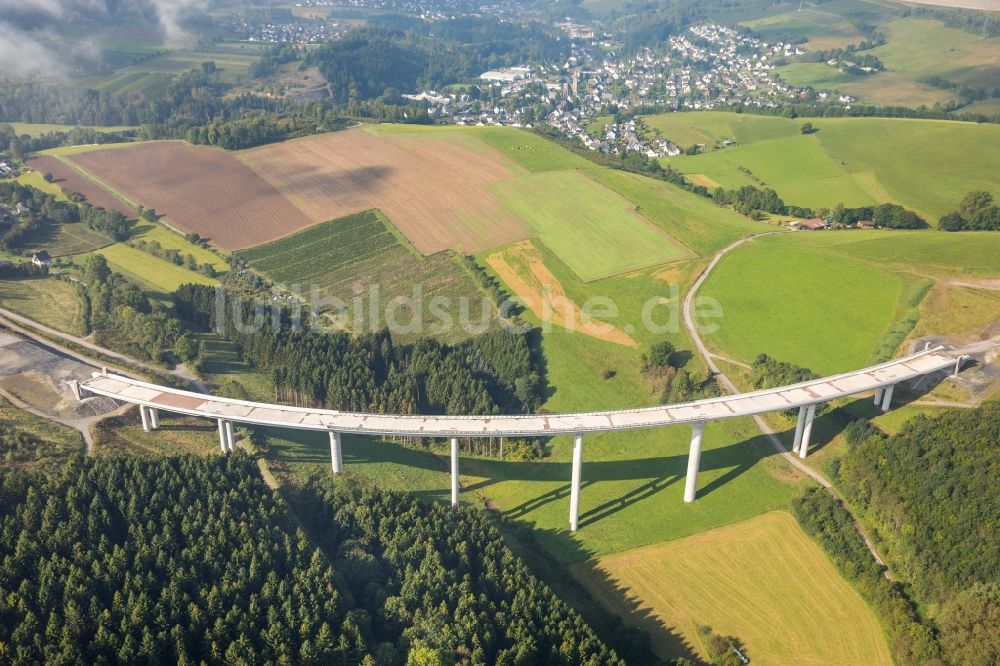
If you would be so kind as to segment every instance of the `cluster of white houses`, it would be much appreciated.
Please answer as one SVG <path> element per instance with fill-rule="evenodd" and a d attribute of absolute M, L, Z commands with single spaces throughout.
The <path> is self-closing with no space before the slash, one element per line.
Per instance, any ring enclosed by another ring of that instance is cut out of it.
<path fill-rule="evenodd" d="M 379 436 L 401 436 L 450 439 L 452 505 L 459 502 L 459 438 L 573 435 L 574 439 L 569 518 L 570 529 L 576 531 L 578 523 L 584 435 L 599 433 L 690 424 L 692 428 L 684 501 L 691 502 L 695 499 L 703 435 L 708 421 L 798 409 L 793 449 L 803 458 L 807 456 L 817 404 L 874 390 L 876 403 L 888 411 L 896 384 L 945 370 L 958 372 L 964 357 L 956 358 L 938 347 L 856 371 L 788 386 L 685 403 L 634 409 L 583 413 L 488 416 L 437 416 L 368 414 L 287 406 L 230 399 L 161 386 L 102 371 L 83 383 L 70 382 L 78 400 L 93 394 L 139 405 L 145 430 L 159 428 L 159 410 L 213 419 L 218 423 L 221 449 L 227 453 L 235 448 L 234 423 L 241 423 L 328 432 L 334 473 L 344 470 L 340 436 L 345 433 Z"/>

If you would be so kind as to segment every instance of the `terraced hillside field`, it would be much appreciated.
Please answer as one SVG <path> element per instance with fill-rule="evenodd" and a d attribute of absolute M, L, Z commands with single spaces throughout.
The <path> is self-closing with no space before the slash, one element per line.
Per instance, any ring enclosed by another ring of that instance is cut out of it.
<path fill-rule="evenodd" d="M 310 225 L 312 221 L 285 199 L 277 190 L 231 155 L 214 148 L 194 146 L 180 141 L 162 141 L 136 144 L 120 148 L 95 150 L 74 154 L 68 158 L 127 199 L 166 215 L 170 225 L 185 232 L 197 232 L 218 247 L 229 250 L 248 247 L 279 238 Z"/>

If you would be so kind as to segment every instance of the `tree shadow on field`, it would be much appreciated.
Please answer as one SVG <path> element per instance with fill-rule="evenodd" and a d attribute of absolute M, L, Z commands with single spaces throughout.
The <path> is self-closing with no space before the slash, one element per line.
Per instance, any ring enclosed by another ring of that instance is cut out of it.
<path fill-rule="evenodd" d="M 297 164 L 281 169 L 280 176 L 286 188 L 300 189 L 307 191 L 328 191 L 343 197 L 342 193 L 360 189 L 365 192 L 376 193 L 384 190 L 389 184 L 385 182 L 397 169 L 390 165 L 371 165 L 338 171 L 334 171 L 307 164 Z"/>

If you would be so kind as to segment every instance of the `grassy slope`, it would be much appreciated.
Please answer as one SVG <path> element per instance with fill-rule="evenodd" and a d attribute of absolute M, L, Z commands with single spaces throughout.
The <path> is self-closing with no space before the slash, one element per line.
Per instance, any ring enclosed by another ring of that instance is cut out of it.
<path fill-rule="evenodd" d="M 16 280 L 0 280 L 0 306 L 21 314 L 41 323 L 66 332 L 73 333 L 73 328 L 79 307 L 73 284 L 52 278 L 32 278 Z"/>
<path fill-rule="evenodd" d="M 112 270 L 120 273 L 133 280 L 145 290 L 160 299 L 166 299 L 180 284 L 191 283 L 217 286 L 219 281 L 153 256 L 140 250 L 129 247 L 121 243 L 118 243 L 95 251 L 104 256 Z M 86 255 L 75 255 L 71 258 L 77 263 L 82 264 Z"/>
<path fill-rule="evenodd" d="M 663 628 L 664 623 L 680 636 L 673 638 L 694 647 L 703 659 L 708 656 L 696 627 L 708 623 L 716 632 L 739 637 L 754 664 L 823 664 L 827 665 L 892 664 L 891 656 L 878 620 L 857 593 L 837 572 L 821 548 L 803 533 L 789 513 L 773 512 L 699 535 L 604 558 L 592 570 L 582 572 L 596 594 L 606 596 L 607 585 L 597 582 L 604 578 L 621 587 L 630 598 L 637 599 L 637 608 L 613 599 L 608 600 L 626 618 L 650 614 L 638 623 L 645 625 L 659 642 L 671 642 Z"/>
<path fill-rule="evenodd" d="M 718 300 L 724 312 L 718 331 L 707 336 L 710 343 L 748 362 L 761 353 L 805 366 L 820 374 L 829 374 L 865 366 L 881 338 L 889 329 L 897 302 L 902 292 L 902 279 L 861 261 L 848 259 L 800 242 L 801 233 L 759 239 L 726 255 L 706 282 L 700 295 Z"/>
<path fill-rule="evenodd" d="M 499 183 L 495 190 L 502 204 L 526 222 L 536 235 L 582 278 L 589 280 L 664 263 L 685 257 L 687 249 L 679 246 L 659 228 L 637 217 L 633 212 L 633 204 L 596 183 L 577 171 L 554 171 L 529 176 L 515 181 Z"/>
<path fill-rule="evenodd" d="M 991 175 L 1000 169 L 1000 150 L 982 150 L 983 145 L 1000 145 L 1000 126 L 944 121 L 869 118 L 809 119 L 819 131 L 811 135 L 799 134 L 800 120 L 718 112 L 670 114 L 650 119 L 669 137 L 674 128 L 683 134 L 697 131 L 716 141 L 735 136 L 740 145 L 699 155 L 671 158 L 670 164 L 686 172 L 704 173 L 724 185 L 739 186 L 747 177 L 736 169 L 737 165 L 747 168 L 761 181 L 772 187 L 790 203 L 815 207 L 891 200 L 923 213 L 933 223 L 943 214 L 955 209 L 962 196 L 971 189 L 987 189 L 1000 196 L 1000 187 Z M 948 169 L 928 169 L 927 164 L 946 164 Z"/>
<path fill-rule="evenodd" d="M 744 22 L 744 24 L 759 34 L 765 39 L 775 38 L 793 34 L 807 37 L 806 49 L 816 50 L 845 47 L 849 44 L 859 42 L 864 38 L 862 34 L 841 16 L 812 8 L 806 8 L 801 11 L 789 12 Z"/>
<path fill-rule="evenodd" d="M 199 264 L 211 264 L 218 273 L 229 271 L 229 265 L 216 254 L 209 250 L 186 240 L 184 236 L 158 223 L 151 223 L 140 219 L 130 231 L 130 240 L 144 240 L 148 242 L 158 242 L 162 248 L 178 250 L 183 257 L 189 254 L 193 255 Z"/>

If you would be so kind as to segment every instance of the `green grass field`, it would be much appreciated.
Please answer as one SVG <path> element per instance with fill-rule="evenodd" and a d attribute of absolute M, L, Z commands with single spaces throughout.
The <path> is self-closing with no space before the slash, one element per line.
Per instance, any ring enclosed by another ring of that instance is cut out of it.
<path fill-rule="evenodd" d="M 773 39 L 793 34 L 808 37 L 806 47 L 810 50 L 815 50 L 845 47 L 849 44 L 860 42 L 865 37 L 842 16 L 812 8 L 806 8 L 801 11 L 789 12 L 754 20 L 744 22 L 745 25 L 761 35 L 763 39 Z"/>
<path fill-rule="evenodd" d="M 427 257 L 422 257 L 378 211 L 369 211 L 314 226 L 277 241 L 239 252 L 239 256 L 249 262 L 253 268 L 277 283 L 301 289 L 304 297 L 310 298 L 310 291 L 315 285 L 321 298 L 336 297 L 347 308 L 345 324 L 355 330 L 372 330 L 385 324 L 386 309 L 393 298 L 414 296 L 414 288 L 419 289 L 423 299 L 446 298 L 451 315 L 457 317 L 460 298 L 470 299 L 473 321 L 477 320 L 483 294 L 453 253 L 443 252 Z M 370 320 L 370 287 L 377 287 L 381 305 L 376 323 Z M 425 333 L 439 320 L 426 306 L 417 321 Z M 357 296 L 356 285 L 360 285 L 365 304 L 359 321 L 352 304 Z M 411 310 L 400 311 L 397 321 L 405 324 L 411 320 Z M 450 339 L 466 336 L 457 326 L 444 336 Z"/>
<path fill-rule="evenodd" d="M 32 414 L 16 407 L 5 398 L 0 395 L 0 423 L 15 427 L 15 431 L 33 436 L 41 441 L 41 446 L 28 449 L 12 450 L 6 447 L 0 448 L 0 458 L 5 466 L 22 465 L 28 467 L 40 467 L 39 471 L 44 471 L 44 467 L 60 459 L 75 453 L 83 453 L 85 444 L 79 431 Z"/>
<path fill-rule="evenodd" d="M 649 122 L 660 128 L 669 139 L 672 131 L 686 137 L 695 131 L 715 142 L 734 136 L 739 145 L 692 156 L 677 156 L 668 163 L 686 173 L 704 175 L 724 186 L 737 187 L 748 182 L 748 176 L 737 168 L 748 169 L 757 182 L 774 188 L 788 203 L 811 207 L 864 204 L 892 201 L 919 212 L 933 225 L 941 215 L 956 209 L 961 196 L 972 189 L 984 189 L 1000 196 L 1000 185 L 990 175 L 1000 170 L 1000 151 L 982 150 L 983 145 L 1000 145 L 1000 126 L 946 121 L 869 118 L 809 119 L 819 132 L 805 136 L 800 133 L 801 120 L 719 112 L 679 113 L 650 117 Z M 947 164 L 948 169 L 927 169 L 927 164 Z"/>
<path fill-rule="evenodd" d="M 645 627 L 663 653 L 676 653 L 678 642 L 692 646 L 702 659 L 708 654 L 697 626 L 707 624 L 717 633 L 736 636 L 743 642 L 752 664 L 821 664 L 851 666 L 858 664 L 893 664 L 893 660 L 879 621 L 857 592 L 841 578 L 824 551 L 800 529 L 792 516 L 784 512 L 771 512 L 731 525 L 687 538 L 607 557 L 574 567 L 576 575 L 586 581 L 591 592 L 630 623 Z M 609 586 L 618 586 L 627 600 L 623 602 L 621 594 L 608 595 Z"/>
<path fill-rule="evenodd" d="M 551 249 L 583 280 L 593 280 L 676 260 L 690 255 L 687 249 L 679 245 L 659 228 L 634 213 L 634 203 L 616 195 L 578 171 L 553 171 L 498 184 L 495 189 L 497 197 L 506 208 L 525 221 L 540 240 Z"/>
<path fill-rule="evenodd" d="M 641 215 L 652 221 L 673 237 L 702 256 L 709 256 L 734 240 L 767 230 L 767 226 L 753 221 L 730 210 L 717 206 L 707 199 L 687 192 L 668 183 L 639 175 L 608 169 L 596 168 L 588 171 L 587 175 L 633 202 Z"/>
<path fill-rule="evenodd" d="M 221 257 L 209 250 L 186 240 L 183 235 L 170 229 L 159 223 L 151 223 L 140 219 L 131 230 L 129 239 L 134 241 L 143 240 L 147 242 L 158 242 L 163 249 L 173 249 L 178 251 L 183 255 L 191 254 L 199 264 L 208 264 L 213 266 L 218 274 L 229 270 L 229 266 Z"/>
<path fill-rule="evenodd" d="M 967 32 L 947 27 L 937 20 L 904 18 L 886 24 L 880 28 L 887 34 L 887 43 L 872 49 L 871 53 L 881 59 L 889 71 L 899 72 L 919 81 L 931 76 L 939 76 L 949 81 L 963 85 L 991 90 L 995 87 L 1000 70 L 1000 38 L 986 38 Z"/>
<path fill-rule="evenodd" d="M 810 246 L 800 240 L 806 233 L 761 238 L 735 250 L 721 261 L 705 283 L 700 295 L 716 299 L 721 305 L 724 315 L 717 331 L 706 336 L 709 344 L 749 363 L 760 353 L 807 367 L 822 375 L 864 367 L 889 329 L 903 288 L 902 278 L 867 263 Z"/>
<path fill-rule="evenodd" d="M 73 283 L 51 278 L 31 278 L 15 280 L 0 280 L 0 306 L 18 313 L 48 326 L 70 333 L 80 333 L 74 329 L 80 306 Z"/>
<path fill-rule="evenodd" d="M 18 135 L 22 135 L 26 134 L 33 137 L 39 136 L 43 134 L 61 131 L 68 131 L 76 127 L 80 127 L 86 129 L 92 129 L 105 132 L 116 132 L 136 129 L 134 127 L 128 126 L 91 126 L 87 125 L 79 126 L 71 125 L 49 124 L 27 123 L 14 122 L 10 123 Z"/>
<path fill-rule="evenodd" d="M 217 280 L 177 265 L 121 243 L 117 243 L 95 251 L 105 257 L 111 269 L 134 281 L 147 292 L 161 300 L 168 300 L 170 294 L 182 284 L 190 283 L 214 286 L 219 284 Z M 71 257 L 77 264 L 83 264 L 86 254 Z"/>
<path fill-rule="evenodd" d="M 891 268 L 901 271 L 914 271 L 934 275 L 941 275 L 993 277 L 1000 275 L 1000 235 L 992 232 L 974 232 L 952 233 L 932 231 L 900 231 L 880 230 L 873 234 L 864 233 L 803 234 L 795 241 L 811 247 L 824 248 L 830 251 L 873 262 L 884 268 Z"/>

